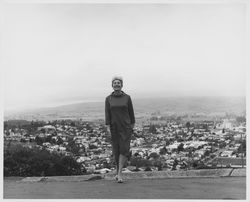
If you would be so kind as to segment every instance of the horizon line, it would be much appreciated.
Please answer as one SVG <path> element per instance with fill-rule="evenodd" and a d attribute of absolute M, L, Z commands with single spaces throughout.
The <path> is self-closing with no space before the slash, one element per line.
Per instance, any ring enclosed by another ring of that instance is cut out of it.
<path fill-rule="evenodd" d="M 24 108 L 18 107 L 7 108 L 3 107 L 3 109 L 4 113 L 8 113 L 19 112 L 36 110 L 41 109 L 46 109 L 60 107 L 77 104 L 86 103 L 99 103 L 104 102 L 104 99 L 106 98 L 97 98 L 95 99 L 85 99 L 74 101 L 70 101 L 65 103 L 61 102 L 59 102 L 55 104 L 49 104 L 41 106 L 25 107 Z M 246 100 L 246 95 L 172 95 L 170 96 L 158 96 L 156 97 L 144 96 L 140 98 L 138 97 L 132 98 L 132 100 L 152 99 L 173 98 L 245 98 Z"/>

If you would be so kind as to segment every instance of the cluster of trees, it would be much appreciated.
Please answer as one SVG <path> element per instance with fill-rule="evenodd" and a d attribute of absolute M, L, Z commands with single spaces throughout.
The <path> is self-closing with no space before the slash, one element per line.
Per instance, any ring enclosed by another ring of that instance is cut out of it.
<path fill-rule="evenodd" d="M 22 130 L 20 129 L 27 131 L 27 135 L 28 134 L 32 135 L 36 133 L 38 127 L 41 127 L 45 125 L 47 123 L 43 121 L 35 121 L 19 120 L 7 120 L 9 121 L 4 121 L 4 130 L 7 130 L 7 136 L 9 132 L 9 130 L 15 131 L 13 130 L 17 130 L 15 129 Z"/>
<path fill-rule="evenodd" d="M 45 125 L 49 125 L 56 126 L 56 124 L 58 124 L 62 125 L 62 128 L 66 130 L 65 125 L 69 125 L 73 127 L 77 127 L 81 131 L 84 127 L 92 132 L 91 122 L 87 122 L 80 120 L 56 120 L 47 122 L 43 121 L 39 121 L 15 120 L 7 120 L 9 121 L 4 121 L 4 130 L 7 130 L 7 132 L 10 128 L 11 130 L 18 129 L 22 129 L 26 131 L 27 131 L 27 133 L 32 135 L 36 132 L 38 127 L 41 127 Z"/>
<path fill-rule="evenodd" d="M 144 159 L 141 157 L 140 157 L 134 156 L 136 157 L 132 157 L 130 160 L 131 167 L 132 166 L 136 166 L 136 168 L 147 166 L 145 167 L 150 166 L 151 166 L 151 162 L 149 160 L 145 159 Z"/>
<path fill-rule="evenodd" d="M 213 122 L 195 123 L 197 124 L 194 123 L 190 123 L 189 121 L 185 123 L 185 125 L 187 128 L 189 132 L 191 127 L 192 129 L 191 133 L 192 131 L 192 135 L 194 131 L 193 128 L 204 129 L 207 131 L 208 131 L 209 125 L 211 125 L 212 124 L 213 126 Z M 150 124 L 149 129 L 149 133 L 156 134 L 157 134 L 157 128 L 161 126 L 157 124 Z M 185 131 L 180 131 L 178 135 L 181 136 L 179 135 L 184 135 L 184 136 L 187 134 L 183 132 Z M 166 127 L 168 126 L 163 126 Z"/>
<path fill-rule="evenodd" d="M 84 152 L 85 152 L 85 147 L 83 146 L 84 147 L 79 147 L 75 142 L 72 137 L 69 137 L 67 141 L 68 141 L 68 144 L 66 146 L 66 151 L 73 153 L 75 155 L 79 155 Z M 42 143 L 48 142 L 52 144 L 56 144 L 60 145 L 64 143 L 63 139 L 61 137 L 57 137 L 57 139 L 56 141 L 53 137 L 52 139 L 53 136 L 49 136 L 43 137 L 36 136 L 35 140 L 36 144 L 41 146 L 44 144 Z"/>
<path fill-rule="evenodd" d="M 237 151 L 239 153 L 244 153 L 246 156 L 246 139 L 244 139 L 241 143 L 241 144 Z"/>
<path fill-rule="evenodd" d="M 52 144 L 62 144 L 63 142 L 63 141 L 59 136 L 57 140 L 51 137 L 54 137 L 50 135 L 49 136 L 43 137 L 36 136 L 35 140 L 36 144 L 41 146 L 43 143 L 48 142 Z"/>
<path fill-rule="evenodd" d="M 156 126 L 157 125 L 151 124 L 149 127 L 149 133 L 156 134 L 157 133 Z"/>
<path fill-rule="evenodd" d="M 166 164 L 164 159 L 160 158 L 160 156 L 153 153 L 154 154 L 149 156 L 151 156 L 150 159 L 145 159 L 141 157 L 137 156 L 133 156 L 130 161 L 131 166 L 135 166 L 137 168 L 133 171 L 139 171 L 139 167 L 144 167 L 145 169 L 145 171 L 151 171 L 151 168 L 152 166 L 157 168 L 158 171 L 160 171 L 164 168 L 169 168 L 169 165 Z M 176 170 L 177 164 L 178 166 L 179 162 L 177 159 L 175 159 L 171 167 L 171 170 Z M 180 166 L 182 169 L 187 168 L 187 165 L 184 164 Z M 191 165 L 189 166 L 197 167 L 197 165 L 195 164 Z"/>
<path fill-rule="evenodd" d="M 246 121 L 246 117 L 244 116 L 238 116 L 237 118 L 236 116 L 236 121 L 239 123 L 245 123 Z"/>
<path fill-rule="evenodd" d="M 86 173 L 86 170 L 71 156 L 66 156 L 62 154 L 52 153 L 44 149 L 43 150 L 36 148 L 30 148 L 24 147 L 19 144 L 14 146 L 9 147 L 4 149 L 4 176 L 20 176 L 24 177 L 31 176 L 54 176 L 81 175 Z"/>
<path fill-rule="evenodd" d="M 66 147 L 66 151 L 68 151 L 72 153 L 77 156 L 81 154 L 83 152 L 85 152 L 85 148 L 84 147 L 80 147 L 77 145 L 72 137 L 71 136 L 68 140 L 68 145 Z"/>
<path fill-rule="evenodd" d="M 180 116 L 172 115 L 168 116 L 170 115 L 166 116 L 164 115 L 160 115 L 160 113 L 153 113 L 150 119 L 152 121 L 174 121 L 178 123 L 180 123 L 182 120 L 182 118 L 187 118 L 188 115 L 184 115 Z"/>

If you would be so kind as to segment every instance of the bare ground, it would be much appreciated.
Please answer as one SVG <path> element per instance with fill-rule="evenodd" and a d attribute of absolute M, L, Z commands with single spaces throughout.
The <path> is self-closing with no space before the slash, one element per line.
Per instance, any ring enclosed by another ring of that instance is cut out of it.
<path fill-rule="evenodd" d="M 227 200 L 234 199 L 246 200 L 246 177 L 228 177 L 208 178 L 204 178 L 197 178 L 153 179 L 132 179 L 126 180 L 122 185 L 112 180 L 104 180 L 88 181 L 72 182 L 68 181 L 64 182 L 22 182 L 20 178 L 4 178 L 4 199 L 229 199 Z"/>

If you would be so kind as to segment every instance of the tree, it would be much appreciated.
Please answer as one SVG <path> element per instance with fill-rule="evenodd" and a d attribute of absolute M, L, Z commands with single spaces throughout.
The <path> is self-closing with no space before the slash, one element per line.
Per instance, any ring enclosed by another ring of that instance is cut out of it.
<path fill-rule="evenodd" d="M 163 166 L 163 162 L 162 164 L 161 160 L 157 160 L 153 162 L 153 164 L 156 168 L 157 166 L 158 171 L 161 171 Z"/>
<path fill-rule="evenodd" d="M 171 142 L 169 142 L 171 141 L 167 139 L 166 142 L 166 146 L 169 146 Z"/>
<path fill-rule="evenodd" d="M 187 121 L 186 126 L 188 128 L 188 132 L 191 125 L 190 122 L 188 122 Z"/>
<path fill-rule="evenodd" d="M 144 171 L 152 171 L 152 169 L 148 166 L 147 166 Z"/>
<path fill-rule="evenodd" d="M 20 142 L 26 143 L 25 142 L 27 141 L 25 139 L 21 138 Z"/>
<path fill-rule="evenodd" d="M 139 167 L 146 167 L 151 165 L 151 162 L 148 160 L 144 159 L 140 157 L 133 157 L 135 156 L 131 157 L 130 162 L 131 166 L 136 166 L 137 170 Z"/>
<path fill-rule="evenodd" d="M 56 142 L 59 146 L 60 145 L 64 143 L 63 139 L 60 137 L 59 136 Z"/>
<path fill-rule="evenodd" d="M 149 130 L 150 133 L 155 134 L 156 134 L 156 129 L 155 125 L 150 125 Z"/>
<path fill-rule="evenodd" d="M 204 156 L 209 156 L 210 153 L 207 149 L 204 154 Z"/>
<path fill-rule="evenodd" d="M 51 135 L 47 135 L 45 139 L 45 142 L 50 142 L 51 144 L 52 136 Z"/>
<path fill-rule="evenodd" d="M 220 150 L 221 148 L 225 148 L 227 144 L 225 142 L 221 142 L 219 145 Z"/>
<path fill-rule="evenodd" d="M 159 155 L 155 152 L 151 152 L 153 153 L 150 153 L 149 157 L 152 158 L 157 159 L 155 158 L 159 158 Z"/>
<path fill-rule="evenodd" d="M 179 160 L 175 159 L 172 167 L 172 170 L 176 170 L 176 166 L 178 165 L 178 161 Z"/>
<path fill-rule="evenodd" d="M 89 147 L 89 149 L 97 149 L 98 147 L 92 144 L 90 144 Z"/>
<path fill-rule="evenodd" d="M 182 143 L 180 143 L 177 148 L 178 152 L 185 150 L 184 149 L 184 144 Z"/>
<path fill-rule="evenodd" d="M 238 149 L 238 153 L 246 153 L 246 140 L 243 140 L 239 148 Z"/>
<path fill-rule="evenodd" d="M 79 155 L 79 152 L 80 148 L 75 142 L 73 139 L 74 138 L 70 138 L 68 142 L 68 144 L 66 148 L 66 150 L 71 152 L 76 155 Z"/>
<path fill-rule="evenodd" d="M 190 148 L 188 151 L 188 158 L 192 158 L 193 156 L 192 150 Z"/>
<path fill-rule="evenodd" d="M 238 123 L 242 123 L 246 122 L 246 117 L 244 116 L 238 116 L 237 118 L 236 116 L 236 120 Z"/>
<path fill-rule="evenodd" d="M 159 155 L 164 155 L 168 152 L 167 151 L 166 147 L 162 147 L 164 148 L 161 148 L 159 153 L 161 154 Z"/>
<path fill-rule="evenodd" d="M 56 144 L 57 142 L 53 137 L 51 140 L 51 144 Z"/>
<path fill-rule="evenodd" d="M 43 140 L 45 139 L 38 136 L 36 136 L 35 141 L 37 145 L 42 145 L 45 141 Z"/>
<path fill-rule="evenodd" d="M 24 176 L 22 177 L 31 176 L 39 176 L 43 175 L 48 176 L 52 176 L 59 175 L 57 176 L 68 175 L 78 175 L 83 174 L 83 170 L 81 164 L 77 163 L 73 157 L 55 153 L 51 153 L 45 149 L 41 150 L 37 148 L 27 148 L 20 145 L 15 145 L 14 148 L 7 149 L 4 153 L 4 176 Z"/>

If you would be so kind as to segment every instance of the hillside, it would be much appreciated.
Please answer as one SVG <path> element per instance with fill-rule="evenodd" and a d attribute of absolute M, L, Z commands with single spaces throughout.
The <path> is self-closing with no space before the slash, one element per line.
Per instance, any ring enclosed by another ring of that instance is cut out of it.
<path fill-rule="evenodd" d="M 153 98 L 137 99 L 133 99 L 133 103 L 136 117 L 147 117 L 153 114 L 169 115 L 176 114 L 174 115 L 193 114 L 202 114 L 208 116 L 215 115 L 219 115 L 232 114 L 241 115 L 245 113 L 246 109 L 246 103 L 245 98 L 241 97 L 171 97 L 169 98 Z M 16 113 L 10 113 L 6 112 L 4 115 L 5 120 L 12 119 L 23 119 L 27 120 L 36 119 L 41 119 L 45 120 L 77 118 L 88 119 L 104 119 L 104 102 L 94 102 L 84 103 L 64 105 L 56 107 L 35 109 Z"/>

